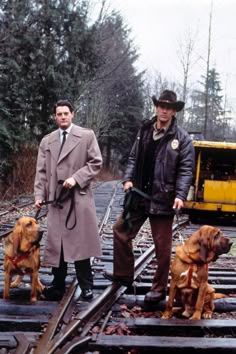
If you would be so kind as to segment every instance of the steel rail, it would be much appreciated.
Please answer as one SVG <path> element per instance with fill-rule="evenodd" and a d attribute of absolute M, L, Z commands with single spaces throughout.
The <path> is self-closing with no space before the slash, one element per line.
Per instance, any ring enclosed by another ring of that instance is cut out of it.
<path fill-rule="evenodd" d="M 107 224 L 108 219 L 111 212 L 111 209 L 117 192 L 118 184 L 116 184 L 116 185 L 113 192 L 110 200 L 106 209 L 106 211 L 100 225 L 99 230 L 99 235 L 101 235 L 103 227 Z"/>
<path fill-rule="evenodd" d="M 49 321 L 47 328 L 45 332 L 40 339 L 38 344 L 35 350 L 34 351 L 35 354 L 40 354 L 45 353 L 45 349 L 50 341 L 52 340 L 53 336 L 55 336 L 56 331 L 60 322 L 66 311 L 72 299 L 76 289 L 77 285 L 77 280 L 75 279 L 70 286 L 67 291 L 65 295 L 56 309 L 53 315 Z"/>
<path fill-rule="evenodd" d="M 45 332 L 41 336 L 36 346 L 32 349 L 34 354 L 39 354 L 43 353 L 48 354 L 54 353 L 56 350 L 60 350 L 60 346 L 67 345 L 66 340 L 71 336 L 77 338 L 73 341 L 75 346 L 80 346 L 88 341 L 83 338 L 88 338 L 87 334 L 93 326 L 112 306 L 126 290 L 126 287 L 116 283 L 109 286 L 106 289 L 99 297 L 89 304 L 89 308 L 80 312 L 78 317 L 70 321 L 74 309 L 76 305 L 75 295 L 77 286 L 77 280 L 75 279 L 70 285 L 60 303 L 57 307 L 49 321 Z M 134 279 L 136 279 L 146 266 L 153 258 L 155 250 L 153 245 L 135 261 L 135 268 Z M 99 227 L 99 233 L 102 238 L 102 229 L 107 224 L 117 192 L 118 186 L 118 182 L 115 186 L 107 206 L 103 217 Z M 23 340 L 22 345 L 18 340 L 22 353 L 22 354 L 27 352 L 27 343 Z M 76 333 L 80 333 L 80 339 L 74 336 Z M 39 219 L 46 215 L 45 214 L 41 213 L 38 218 Z M 12 231 L 10 230 L 4 234 L 6 236 Z M 135 288 L 135 281 L 134 283 L 134 290 Z M 58 334 L 57 331 L 61 331 Z M 72 345 L 71 338 L 70 341 Z"/>
<path fill-rule="evenodd" d="M 85 335 L 94 324 L 105 314 L 120 297 L 125 291 L 128 288 L 118 283 L 113 283 L 105 289 L 105 291 L 97 298 L 92 302 L 87 310 L 83 311 L 79 314 L 79 318 L 73 320 L 61 331 L 56 335 L 48 346 L 43 349 L 47 352 L 44 354 L 52 354 L 61 346 L 63 342 L 77 330 L 78 331 L 83 328 L 81 335 Z M 138 276 L 145 266 L 153 257 L 155 251 L 153 245 L 144 253 L 139 257 L 135 263 L 135 278 Z M 81 345 L 80 339 L 77 345 Z M 81 341 L 85 340 L 82 336 Z"/>
<path fill-rule="evenodd" d="M 103 293 L 96 299 L 91 303 L 88 309 L 79 313 L 79 317 L 73 320 L 58 333 L 48 345 L 43 349 L 46 350 L 46 354 L 52 354 L 59 349 L 56 354 L 63 353 L 68 353 L 74 348 L 80 347 L 89 341 L 91 338 L 90 336 L 86 336 L 90 330 L 99 319 L 109 310 L 125 291 L 128 288 L 118 283 L 113 283 L 107 287 Z M 153 244 L 135 261 L 135 265 L 134 280 L 141 274 L 143 270 L 152 260 L 155 254 L 155 248 Z M 76 331 L 79 332 L 79 338 L 77 335 L 77 338 L 70 342 L 70 344 L 66 343 L 64 349 L 63 344 L 67 338 L 72 336 Z M 173 232 L 176 232 L 176 224 L 173 227 Z M 135 280 L 133 284 L 135 290 Z M 186 223 L 186 219 L 185 221 L 182 223 Z"/>
<path fill-rule="evenodd" d="M 50 347 L 52 339 L 55 334 L 58 327 L 70 304 L 73 300 L 73 296 L 75 293 L 77 285 L 77 280 L 74 280 L 70 286 L 67 292 L 61 301 L 60 305 L 55 312 L 50 321 L 44 334 L 42 335 L 36 348 L 34 351 L 35 354 L 40 354 L 46 350 L 47 347 L 50 353 Z M 111 212 L 112 205 L 114 201 L 118 186 L 118 182 L 115 187 L 105 212 L 99 228 L 99 234 L 101 237 L 103 227 L 106 225 L 108 219 Z"/>
<path fill-rule="evenodd" d="M 34 347 L 39 353 L 52 354 L 84 353 L 90 351 L 123 348 L 133 348 L 137 337 L 115 335 L 103 335 L 104 328 L 115 325 L 119 321 L 123 321 L 122 313 L 118 304 L 124 303 L 130 308 L 139 304 L 143 307 L 143 295 L 149 287 L 153 269 L 147 268 L 142 261 L 142 257 L 146 258 L 147 263 L 154 258 L 148 253 L 154 251 L 150 234 L 145 231 L 134 241 L 134 249 L 135 255 L 140 255 L 135 262 L 134 282 L 132 296 L 130 290 L 118 284 L 107 285 L 107 280 L 101 281 L 100 270 L 111 266 L 112 258 L 112 236 L 109 225 L 108 230 L 102 228 L 109 223 L 109 217 L 113 209 L 112 199 L 115 199 L 117 186 L 113 184 L 106 194 L 101 194 L 103 203 L 101 206 L 99 198 L 99 207 L 104 207 L 99 215 L 99 233 L 101 237 L 106 237 L 104 255 L 95 266 L 95 272 L 98 271 L 97 280 L 94 300 L 87 303 L 78 303 L 76 295 L 80 289 L 77 285 L 76 280 L 72 281 L 60 303 L 55 303 L 52 310 L 46 312 L 52 317 L 42 321 L 43 325 L 48 325 L 44 334 L 37 330 L 37 338 L 32 340 L 28 333 L 28 327 L 25 332 L 11 334 L 11 343 L 7 344 L 1 339 L 4 348 L 15 348 L 16 353 L 25 354 L 34 353 Z M 132 324 L 132 319 L 124 321 L 128 328 L 137 332 L 150 329 L 150 336 L 138 335 L 139 339 L 138 345 L 140 349 L 148 349 L 154 343 L 153 349 L 170 349 L 168 341 L 172 341 L 172 337 L 167 334 L 168 338 L 165 345 L 165 338 L 158 334 L 157 341 L 163 341 L 156 346 L 156 337 L 151 337 L 154 325 L 157 331 L 166 334 L 174 331 L 173 344 L 179 332 L 181 336 L 186 327 L 191 327 L 192 323 L 185 319 L 186 324 L 182 324 L 179 319 L 165 320 L 164 325 L 161 319 L 151 318 L 138 318 L 134 320 L 135 324 Z M 227 268 L 213 266 L 214 278 L 210 276 L 211 270 L 209 272 L 209 280 L 212 281 L 217 291 L 224 292 L 220 290 L 221 278 L 223 284 L 227 283 L 226 294 L 230 294 L 231 288 L 235 289 L 234 271 L 232 256 L 222 257 L 222 263 L 228 262 Z M 227 317 L 227 325 L 220 319 L 216 325 L 212 319 L 208 324 L 205 319 L 195 323 L 197 331 L 213 327 L 213 332 L 215 327 L 224 329 L 228 327 L 233 328 L 232 333 L 228 329 L 225 333 L 230 336 L 234 336 L 235 324 L 228 324 L 230 322 Z M 187 232 L 178 226 L 189 221 L 181 217 L 181 223 L 176 219 L 177 223 L 173 225 L 173 241 L 178 243 L 187 237 Z M 235 311 L 235 299 L 229 297 L 218 304 L 220 300 L 216 300 L 216 312 L 222 312 Z M 111 298 L 111 305 L 104 296 L 101 306 L 98 299 L 106 292 L 100 293 L 106 286 L 107 295 Z M 178 348 L 181 353 L 181 349 L 186 349 L 183 343 L 188 336 L 181 337 Z M 218 342 L 223 350 L 225 346 L 217 340 L 209 346 L 209 350 L 214 350 Z M 198 225 L 190 224 L 188 235 L 192 233 Z M 154 309 L 161 312 L 164 308 L 164 302 Z M 201 345 L 197 343 L 199 336 L 195 344 L 200 350 Z M 90 306 L 94 302 L 98 303 L 93 306 L 92 313 Z M 221 273 L 221 268 L 230 272 Z M 114 285 L 118 285 L 117 294 Z M 107 292 L 113 286 L 113 292 Z M 52 304 L 45 302 L 46 307 Z M 109 347 L 110 340 L 114 343 Z M 231 229 L 227 230 L 228 236 Z M 125 337 L 125 343 L 121 342 Z M 41 350 L 38 346 L 41 342 Z M 169 331 L 164 328 L 170 327 Z M 207 336 L 208 332 L 202 334 Z M 51 279 L 46 278 L 45 282 Z M 97 332 L 98 325 L 100 330 Z M 15 312 L 10 314 L 14 316 Z"/>

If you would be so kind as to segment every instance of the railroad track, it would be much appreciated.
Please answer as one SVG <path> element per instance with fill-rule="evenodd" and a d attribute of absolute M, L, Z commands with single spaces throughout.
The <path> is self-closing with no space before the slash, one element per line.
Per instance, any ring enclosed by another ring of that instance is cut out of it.
<path fill-rule="evenodd" d="M 94 190 L 100 234 L 102 242 L 102 257 L 92 259 L 94 278 L 94 299 L 88 302 L 80 300 L 80 290 L 77 286 L 73 265 L 69 266 L 67 281 L 67 292 L 60 303 L 55 302 L 39 301 L 33 305 L 29 303 L 29 285 L 27 281 L 18 289 L 11 289 L 11 298 L 8 302 L 0 299 L 0 353 L 29 353 L 39 354 L 62 353 L 139 353 L 154 352 L 159 350 L 163 353 L 186 353 L 190 350 L 199 353 L 236 353 L 236 299 L 232 297 L 215 301 L 216 308 L 212 320 L 190 321 L 176 317 L 169 320 L 162 320 L 161 316 L 165 306 L 165 301 L 148 307 L 144 302 L 144 295 L 150 289 L 155 263 L 154 250 L 148 221 L 142 228 L 134 243 L 135 265 L 135 280 L 133 286 L 129 288 L 117 284 L 113 284 L 104 278 L 102 274 L 104 270 L 112 270 L 113 254 L 113 241 L 112 226 L 122 209 L 123 194 L 121 184 L 117 181 L 96 184 Z M 217 262 L 210 266 L 209 279 L 217 291 L 231 294 L 235 292 L 236 287 L 235 256 L 229 254 L 219 257 Z M 182 217 L 179 225 L 174 225 L 173 232 L 173 252 L 176 244 L 196 230 L 200 225 L 189 224 L 187 217 Z M 40 279 L 45 285 L 49 285 L 52 279 L 51 270 L 42 266 L 40 270 Z M 3 253 L 1 248 L 0 257 L 0 293 L 2 296 L 3 284 Z M 236 236 L 236 227 L 224 227 L 224 233 L 234 241 Z M 42 217 L 41 222 L 46 235 L 46 218 Z M 43 237 L 41 248 L 43 253 L 44 241 Z"/>

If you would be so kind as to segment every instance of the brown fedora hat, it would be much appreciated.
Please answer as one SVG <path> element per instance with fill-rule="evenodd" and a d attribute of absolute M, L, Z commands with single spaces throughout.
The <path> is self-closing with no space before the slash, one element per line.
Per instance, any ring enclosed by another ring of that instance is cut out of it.
<path fill-rule="evenodd" d="M 152 99 L 155 106 L 160 106 L 158 105 L 163 104 L 170 105 L 175 110 L 178 112 L 182 110 L 185 104 L 185 103 L 181 101 L 177 101 L 177 97 L 175 92 L 168 90 L 164 90 L 166 91 L 163 91 L 158 100 L 156 97 L 157 96 L 152 96 Z"/>

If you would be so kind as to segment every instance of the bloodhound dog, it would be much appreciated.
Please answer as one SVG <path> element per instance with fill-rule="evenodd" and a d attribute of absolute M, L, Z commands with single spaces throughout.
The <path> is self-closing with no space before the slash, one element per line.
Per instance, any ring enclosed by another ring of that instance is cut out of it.
<path fill-rule="evenodd" d="M 39 229 L 39 225 L 34 218 L 26 216 L 27 217 L 21 217 L 16 223 L 11 233 L 6 238 L 4 244 L 5 255 L 4 256 L 4 286 L 3 299 L 9 299 L 9 291 L 10 287 L 15 287 L 19 285 L 24 275 L 29 275 L 31 279 L 31 291 L 30 300 L 33 302 L 37 301 L 37 292 L 42 292 L 44 287 L 38 277 L 38 271 L 40 264 L 40 250 L 39 245 L 40 237 L 42 234 Z M 14 282 L 11 283 L 12 277 L 17 276 Z"/>
<path fill-rule="evenodd" d="M 167 319 L 171 317 L 173 312 L 173 304 L 175 300 L 183 305 L 183 311 L 182 316 L 190 319 L 197 320 L 202 319 L 200 318 L 210 319 L 214 310 L 214 299 L 218 298 L 214 288 L 208 284 L 208 264 L 213 261 L 216 261 L 219 255 L 229 252 L 232 243 L 229 238 L 225 237 L 220 229 L 212 226 L 205 225 L 196 231 L 182 244 L 176 246 L 176 253 L 171 265 L 171 276 L 169 292 L 169 298 L 166 305 L 166 308 L 162 316 L 163 319 Z M 221 294 L 223 298 L 225 296 Z"/>

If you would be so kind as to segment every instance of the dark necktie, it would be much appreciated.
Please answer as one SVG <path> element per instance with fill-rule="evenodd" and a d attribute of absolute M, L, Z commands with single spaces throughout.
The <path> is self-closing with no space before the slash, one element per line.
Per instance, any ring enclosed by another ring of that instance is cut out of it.
<path fill-rule="evenodd" d="M 63 131 L 62 136 L 63 134 L 63 137 L 60 149 L 59 154 L 59 156 L 58 154 L 59 157 L 61 152 L 63 147 L 66 140 L 67 131 Z"/>

